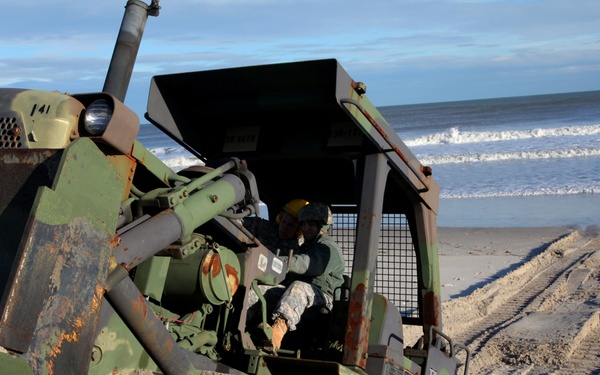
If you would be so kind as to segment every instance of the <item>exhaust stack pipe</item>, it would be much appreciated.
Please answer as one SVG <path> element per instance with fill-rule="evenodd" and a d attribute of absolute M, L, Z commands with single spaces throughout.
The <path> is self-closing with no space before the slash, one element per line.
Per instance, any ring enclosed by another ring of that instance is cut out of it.
<path fill-rule="evenodd" d="M 148 16 L 158 16 L 160 8 L 158 4 L 159 0 L 152 0 L 150 5 L 138 0 L 128 0 L 125 12 L 110 64 L 107 74 L 104 86 L 102 91 L 113 95 L 122 102 L 124 102 L 140 44 L 145 26 Z"/>

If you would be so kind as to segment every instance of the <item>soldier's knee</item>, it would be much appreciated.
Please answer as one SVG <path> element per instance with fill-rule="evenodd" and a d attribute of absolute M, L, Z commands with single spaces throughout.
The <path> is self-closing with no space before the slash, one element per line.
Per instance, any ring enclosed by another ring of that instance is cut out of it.
<path fill-rule="evenodd" d="M 293 291 L 298 291 L 303 292 L 311 289 L 311 284 L 304 282 L 296 280 L 289 285 L 288 290 Z"/>

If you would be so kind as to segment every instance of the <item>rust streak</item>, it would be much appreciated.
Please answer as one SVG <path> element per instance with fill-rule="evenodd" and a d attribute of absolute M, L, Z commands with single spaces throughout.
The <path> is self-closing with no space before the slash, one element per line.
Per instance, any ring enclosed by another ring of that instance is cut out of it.
<path fill-rule="evenodd" d="M 219 257 L 217 253 L 216 256 L 213 257 L 213 260 L 211 265 L 212 271 L 212 277 L 215 278 L 221 273 L 222 269 L 220 257 Z"/>
<path fill-rule="evenodd" d="M 129 272 L 131 269 L 132 263 L 129 264 L 125 263 L 120 263 L 120 264 L 123 268 Z"/>
<path fill-rule="evenodd" d="M 95 288 L 95 292 L 92 299 L 92 304 L 91 311 L 94 312 L 99 310 L 104 292 L 104 286 L 100 284 L 97 284 Z"/>
<path fill-rule="evenodd" d="M 350 345 L 353 350 L 359 349 L 356 345 L 359 343 L 359 337 L 361 332 L 364 328 L 364 323 L 365 317 L 362 311 L 362 302 L 364 299 L 366 292 L 365 285 L 361 283 L 357 287 L 350 300 L 348 316 L 349 317 L 348 326 L 348 330 L 346 334 L 346 345 Z"/>
<path fill-rule="evenodd" d="M 228 264 L 225 265 L 226 268 L 226 272 L 228 276 L 228 281 L 232 296 L 236 292 L 239 286 L 239 277 L 238 272 L 236 268 Z"/>
<path fill-rule="evenodd" d="M 352 294 L 350 300 L 348 314 L 348 320 L 347 331 L 345 340 L 345 344 L 348 349 L 344 353 L 344 361 L 348 363 L 352 363 L 364 368 L 366 365 L 366 355 L 368 351 L 369 324 L 367 324 L 365 312 L 365 307 L 367 299 L 365 284 L 360 283 Z"/>
<path fill-rule="evenodd" d="M 142 310 L 142 316 L 145 318 L 147 315 L 147 305 L 143 295 L 140 293 L 138 296 L 139 302 L 141 306 Z"/>
<path fill-rule="evenodd" d="M 118 245 L 120 241 L 120 237 L 116 234 L 110 239 L 109 240 L 110 245 L 111 243 L 111 248 L 113 248 L 113 249 Z M 127 248 L 125 248 L 124 251 L 125 252 L 129 249 Z"/>
<path fill-rule="evenodd" d="M 64 341 L 71 342 L 79 342 L 79 331 L 84 327 L 85 323 L 81 318 L 77 318 L 74 323 L 73 331 L 69 333 L 67 332 L 63 332 L 59 334 L 58 339 L 56 345 L 51 347 L 48 362 L 47 371 L 49 375 L 54 375 L 54 360 L 61 354 Z"/>
<path fill-rule="evenodd" d="M 423 300 L 424 308 L 424 323 L 429 325 L 438 326 L 440 321 L 439 315 L 440 311 L 439 298 L 436 297 L 433 291 L 426 293 Z"/>
<path fill-rule="evenodd" d="M 205 256 L 202 268 L 202 272 L 204 275 L 208 275 L 210 273 L 210 269 L 212 258 L 214 254 L 215 253 L 210 252 Z"/>
<path fill-rule="evenodd" d="M 165 344 L 166 346 L 166 348 L 168 352 L 172 352 L 173 350 L 173 340 L 166 340 Z"/>

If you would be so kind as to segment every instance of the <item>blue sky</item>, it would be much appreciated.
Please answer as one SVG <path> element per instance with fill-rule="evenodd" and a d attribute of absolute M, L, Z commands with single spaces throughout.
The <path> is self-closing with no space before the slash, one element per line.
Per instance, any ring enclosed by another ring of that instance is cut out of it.
<path fill-rule="evenodd" d="M 126 101 L 141 117 L 145 110 L 149 82 L 152 75 L 250 65 L 328 58 L 337 58 L 353 79 L 367 83 L 367 97 L 378 106 L 594 90 L 600 90 L 600 0 L 370 0 L 161 0 L 161 14 L 148 20 Z M 118 0 L 91 1 L 73 0 L 0 0 L 2 12 L 2 32 L 0 36 L 0 87 L 20 87 L 76 93 L 101 91 L 126 2 Z"/>

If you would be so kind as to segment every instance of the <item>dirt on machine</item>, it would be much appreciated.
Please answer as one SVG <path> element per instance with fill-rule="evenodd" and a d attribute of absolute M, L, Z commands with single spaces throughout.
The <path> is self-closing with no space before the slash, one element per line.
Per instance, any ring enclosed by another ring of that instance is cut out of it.
<path fill-rule="evenodd" d="M 0 153 L 2 176 L 0 191 L 0 374 L 120 374 L 143 373 L 186 374 L 210 373 L 233 374 L 468 374 L 469 350 L 444 333 L 442 321 L 436 220 L 440 190 L 429 167 L 422 165 L 366 96 L 366 84 L 353 80 L 336 59 L 264 65 L 153 76 L 144 119 L 198 158 L 202 165 L 174 172 L 137 140 L 141 119 L 123 103 L 148 16 L 159 16 L 158 0 L 148 4 L 136 0 L 128 1 L 104 87 L 99 92 L 75 94 L 11 88 L 0 89 Z M 332 309 L 307 310 L 296 330 L 285 337 L 280 348 L 269 346 L 272 333 L 264 310 L 261 324 L 247 321 L 248 295 L 262 284 L 277 285 L 286 279 L 287 267 L 275 250 L 266 247 L 242 225 L 244 218 L 264 215 L 273 219 L 290 199 L 298 197 L 328 204 L 334 217 L 330 235 L 340 246 L 344 255 L 346 283 L 336 291 Z M 402 334 L 405 326 L 418 327 L 420 339 L 407 342 Z"/>

